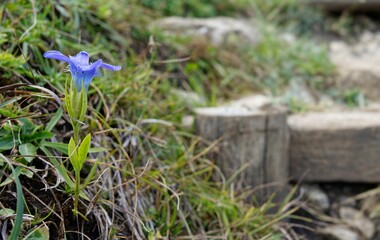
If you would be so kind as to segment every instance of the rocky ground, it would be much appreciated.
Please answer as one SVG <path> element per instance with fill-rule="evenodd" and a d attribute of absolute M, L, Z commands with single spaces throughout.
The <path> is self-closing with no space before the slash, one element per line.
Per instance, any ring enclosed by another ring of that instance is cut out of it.
<path fill-rule="evenodd" d="M 301 211 L 301 215 L 313 220 L 309 223 L 295 230 L 299 233 L 300 239 L 317 240 L 331 239 L 336 240 L 368 240 L 380 238 L 380 220 L 379 216 L 380 199 L 379 195 L 380 191 L 374 184 L 335 183 L 323 183 L 315 184 L 302 184 L 300 190 L 304 200 Z M 313 228 L 308 230 L 305 226 Z"/>
<path fill-rule="evenodd" d="M 330 50 L 330 58 L 337 68 L 337 86 L 341 89 L 349 90 L 350 89 L 357 89 L 369 100 L 375 102 L 380 101 L 380 32 L 376 32 L 364 31 L 361 35 L 356 43 L 351 44 L 347 43 L 342 40 L 333 41 L 329 44 Z"/>

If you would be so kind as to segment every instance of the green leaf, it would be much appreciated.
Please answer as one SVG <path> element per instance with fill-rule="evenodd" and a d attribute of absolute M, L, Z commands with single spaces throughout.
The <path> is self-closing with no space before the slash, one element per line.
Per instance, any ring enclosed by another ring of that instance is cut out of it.
<path fill-rule="evenodd" d="M 2 108 L 7 105 L 17 101 L 21 99 L 21 97 L 16 97 L 14 98 L 13 98 L 9 100 L 2 103 L 0 103 L 0 108 Z"/>
<path fill-rule="evenodd" d="M 61 118 L 63 114 L 63 109 L 61 108 L 59 108 L 55 114 L 54 117 L 52 117 L 46 128 L 47 131 L 51 131 L 53 128 Z"/>
<path fill-rule="evenodd" d="M 11 215 L 12 215 L 16 212 L 12 209 L 6 208 L 2 209 L 0 209 L 0 216 Z"/>
<path fill-rule="evenodd" d="M 26 168 L 21 168 L 20 173 L 23 175 L 27 176 L 28 178 L 32 178 L 34 174 L 34 172 Z M 32 167 L 32 168 L 36 169 L 33 167 Z"/>
<path fill-rule="evenodd" d="M 91 134 L 88 134 L 84 139 L 81 144 L 78 150 L 78 154 L 80 162 L 80 169 L 82 168 L 85 161 L 87 157 L 87 153 L 88 154 L 91 142 Z"/>
<path fill-rule="evenodd" d="M 0 137 L 0 151 L 5 150 L 9 150 L 13 148 L 15 144 L 14 141 L 13 136 L 8 136 L 10 135 L 6 136 Z"/>
<path fill-rule="evenodd" d="M 32 178 L 34 173 L 34 172 L 28 169 L 18 166 L 15 170 L 17 171 L 11 173 L 0 185 L 0 187 L 2 187 L 13 182 L 16 178 L 17 176 L 18 178 L 20 174 L 27 176 L 28 178 Z M 15 177 L 15 172 L 18 175 L 16 176 Z M 31 168 L 35 169 L 34 167 Z"/>
<path fill-rule="evenodd" d="M 87 110 L 88 106 L 87 99 L 87 95 L 86 91 L 84 87 L 84 83 L 82 81 L 82 89 L 80 93 L 80 103 L 78 111 L 80 112 L 79 116 L 79 120 L 82 121 L 84 120 Z"/>
<path fill-rule="evenodd" d="M 30 136 L 29 140 L 31 141 L 41 139 L 49 139 L 55 136 L 54 135 L 54 134 L 48 131 L 40 131 L 35 133 L 31 136 Z"/>
<path fill-rule="evenodd" d="M 38 227 L 31 230 L 30 230 L 25 238 L 22 239 L 25 240 L 48 240 L 50 239 L 49 228 L 44 224 L 43 224 L 39 226 Z"/>
<path fill-rule="evenodd" d="M 78 94 L 76 90 L 74 89 L 72 89 L 69 94 L 69 101 L 70 107 L 67 109 L 70 116 L 71 117 L 76 120 L 79 120 L 80 110 L 79 108 L 78 110 L 78 104 L 82 104 L 81 103 L 78 98 Z"/>
<path fill-rule="evenodd" d="M 20 124 L 21 126 L 21 130 L 22 134 L 28 135 L 34 132 L 37 127 L 30 119 L 26 118 L 20 118 L 18 121 L 22 124 Z"/>
<path fill-rule="evenodd" d="M 77 151 L 75 142 L 73 138 L 71 136 L 68 146 L 68 152 L 70 161 L 73 167 L 75 172 L 79 172 L 80 170 L 80 160 L 78 155 L 78 151 Z"/>
<path fill-rule="evenodd" d="M 35 157 L 37 150 L 37 149 L 33 144 L 29 143 L 24 143 L 26 144 L 21 144 L 18 149 L 19 149 L 20 154 L 23 156 L 26 161 L 30 163 Z"/>
<path fill-rule="evenodd" d="M 2 183 L 1 181 L 0 187 L 6 186 L 8 184 L 12 183 L 21 173 L 21 169 L 20 167 L 16 167 L 14 172 L 12 172 Z"/>
<path fill-rule="evenodd" d="M 68 144 L 64 143 L 56 142 L 52 142 L 42 141 L 40 144 L 40 146 L 43 146 L 52 148 L 66 155 L 68 155 Z"/>
<path fill-rule="evenodd" d="M 18 237 L 20 233 L 22 224 L 23 222 L 24 200 L 23 192 L 21 183 L 18 177 L 19 173 L 18 172 L 13 166 L 9 160 L 2 154 L 0 152 L 0 158 L 1 158 L 6 162 L 7 162 L 12 171 L 13 172 L 11 173 L 15 175 L 16 193 L 16 200 L 17 198 L 16 205 L 16 218 L 14 222 L 13 228 L 9 237 L 10 240 L 17 240 Z"/>
<path fill-rule="evenodd" d="M 93 147 L 95 148 L 90 148 L 89 151 L 89 153 L 96 153 L 108 151 L 107 150 L 106 148 L 98 147 Z"/>
<path fill-rule="evenodd" d="M 97 169 L 98 164 L 97 160 L 92 167 L 90 172 L 87 176 L 81 187 L 81 189 L 84 189 L 90 182 L 94 177 Z"/>
<path fill-rule="evenodd" d="M 71 94 L 69 94 L 67 87 L 68 89 L 68 81 L 66 81 L 65 88 L 65 102 L 64 102 L 66 110 L 67 111 L 69 116 L 72 117 L 72 113 L 71 108 L 72 110 L 71 101 Z"/>
<path fill-rule="evenodd" d="M 6 124 L 2 126 L 4 130 L 5 130 L 9 132 L 18 132 L 20 128 L 18 125 L 8 124 Z"/>

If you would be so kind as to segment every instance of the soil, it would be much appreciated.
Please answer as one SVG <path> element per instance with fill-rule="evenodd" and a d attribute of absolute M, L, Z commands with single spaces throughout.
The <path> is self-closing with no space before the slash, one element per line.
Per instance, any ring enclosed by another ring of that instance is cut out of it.
<path fill-rule="evenodd" d="M 66 193 L 61 189 L 57 188 L 53 189 L 45 189 L 46 185 L 42 182 L 46 181 L 49 186 L 54 186 L 56 181 L 56 180 L 51 171 L 46 178 L 42 179 L 36 173 L 31 179 L 21 174 L 20 179 L 23 189 L 25 206 L 24 214 L 28 213 L 36 217 L 32 221 L 43 221 L 49 228 L 50 239 L 64 239 L 64 231 L 66 239 L 71 240 L 81 239 L 82 233 L 90 239 L 100 239 L 99 232 L 96 220 L 92 213 L 86 216 L 87 220 L 84 219 L 79 216 L 75 216 L 72 211 L 73 207 L 73 197 Z M 15 184 L 12 183 L 5 186 L 0 190 L 0 197 L 3 207 L 16 210 L 16 191 Z M 85 213 L 87 209 L 86 206 L 79 205 L 79 212 Z M 37 166 L 43 164 L 41 163 L 35 163 L 32 165 Z M 7 229 L 13 229 L 10 224 Z M 26 228 L 25 231 L 30 230 Z"/>

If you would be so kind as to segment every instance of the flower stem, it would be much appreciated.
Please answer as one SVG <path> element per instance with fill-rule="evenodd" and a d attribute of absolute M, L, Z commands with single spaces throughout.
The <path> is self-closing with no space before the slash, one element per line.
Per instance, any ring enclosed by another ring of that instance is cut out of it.
<path fill-rule="evenodd" d="M 74 191 L 74 214 L 77 215 L 78 215 L 79 211 L 78 213 L 78 204 L 80 188 L 80 172 L 77 172 L 76 170 L 75 175 L 75 181 L 76 183 Z"/>

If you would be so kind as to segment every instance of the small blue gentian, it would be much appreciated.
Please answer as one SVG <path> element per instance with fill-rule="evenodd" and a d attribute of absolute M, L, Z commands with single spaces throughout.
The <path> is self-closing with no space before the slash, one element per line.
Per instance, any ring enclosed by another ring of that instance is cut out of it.
<path fill-rule="evenodd" d="M 103 68 L 114 71 L 117 71 L 121 69 L 121 67 L 103 63 L 101 59 L 100 59 L 93 63 L 89 63 L 89 56 L 87 52 L 83 51 L 79 52 L 75 57 L 70 56 L 66 56 L 60 52 L 55 50 L 51 50 L 44 53 L 44 58 L 50 58 L 62 61 L 69 63 L 70 69 L 71 74 L 75 82 L 77 91 L 81 91 L 82 87 L 82 81 L 86 90 L 87 90 L 91 82 L 95 76 L 99 76 L 100 74 L 98 69 Z"/>

